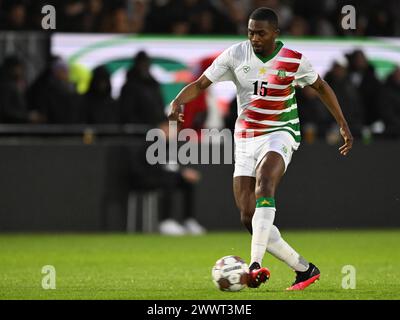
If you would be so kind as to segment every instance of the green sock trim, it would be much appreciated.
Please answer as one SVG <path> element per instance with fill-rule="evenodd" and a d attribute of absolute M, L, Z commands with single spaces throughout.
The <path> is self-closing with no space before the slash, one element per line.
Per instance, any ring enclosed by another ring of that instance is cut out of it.
<path fill-rule="evenodd" d="M 265 197 L 261 197 L 256 200 L 256 208 L 263 207 L 271 207 L 275 208 L 275 199 L 273 198 Z"/>

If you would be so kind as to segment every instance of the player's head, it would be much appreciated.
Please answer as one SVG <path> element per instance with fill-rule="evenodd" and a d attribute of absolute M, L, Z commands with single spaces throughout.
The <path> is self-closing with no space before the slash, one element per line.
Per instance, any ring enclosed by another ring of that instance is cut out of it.
<path fill-rule="evenodd" d="M 278 18 L 275 12 L 271 9 L 264 7 L 262 7 L 257 9 L 252 12 L 249 18 L 248 25 L 248 36 L 251 43 L 254 51 L 259 54 L 262 54 L 270 51 L 274 44 L 276 39 L 279 34 L 278 23 Z"/>

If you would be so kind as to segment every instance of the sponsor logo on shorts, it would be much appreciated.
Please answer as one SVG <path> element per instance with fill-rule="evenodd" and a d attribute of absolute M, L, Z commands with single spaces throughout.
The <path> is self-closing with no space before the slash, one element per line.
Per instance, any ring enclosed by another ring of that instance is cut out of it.
<path fill-rule="evenodd" d="M 288 154 L 288 149 L 284 144 L 282 147 L 282 149 L 281 149 L 285 156 L 289 155 Z"/>

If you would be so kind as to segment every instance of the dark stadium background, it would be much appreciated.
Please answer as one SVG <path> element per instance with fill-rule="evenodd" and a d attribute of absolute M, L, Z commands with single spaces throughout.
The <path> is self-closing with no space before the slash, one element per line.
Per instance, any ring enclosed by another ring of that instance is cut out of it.
<path fill-rule="evenodd" d="M 20 61 L 25 67 L 26 90 L 21 94 L 0 101 L 0 231 L 138 231 L 142 230 L 142 208 L 139 195 L 138 220 L 134 229 L 128 227 L 128 195 L 133 193 L 140 195 L 149 191 L 136 186 L 138 178 L 133 174 L 142 154 L 144 135 L 151 126 L 147 123 L 124 123 L 119 120 L 109 123 L 103 119 L 97 123 L 84 119 L 77 120 L 68 112 L 51 119 L 34 98 L 39 76 L 54 59 L 51 55 L 52 41 L 55 34 L 128 34 L 180 38 L 245 36 L 248 13 L 254 8 L 263 5 L 276 9 L 282 20 L 282 36 L 288 38 L 320 39 L 323 47 L 326 39 L 370 40 L 376 37 L 394 40 L 400 39 L 400 1 L 389 1 L 242 1 L 218 0 L 202 1 L 76 0 L 61 1 L 17 0 L 0 0 L 0 65 L 3 65 L 2 80 L 5 84 L 11 81 L 4 70 L 4 62 Z M 317 128 L 303 133 L 303 144 L 295 155 L 277 196 L 278 215 L 275 222 L 282 228 L 357 228 L 400 227 L 400 80 L 395 84 L 376 78 L 372 88 L 376 100 L 372 106 L 367 106 L 365 101 L 360 103 L 361 114 L 356 112 L 350 114 L 350 122 L 354 124 L 355 146 L 347 158 L 339 157 L 338 142 L 331 143 L 325 129 L 331 124 L 324 115 L 300 113 L 300 120 L 313 125 L 302 129 Z M 202 178 L 195 188 L 194 212 L 198 220 L 209 230 L 243 230 L 232 194 L 232 165 L 199 165 L 194 167 L 200 171 Z M 44 4 L 54 4 L 57 14 L 56 30 L 41 30 L 42 16 L 41 9 Z M 341 26 L 341 8 L 347 4 L 356 6 L 357 25 L 355 30 L 343 30 Z M 175 194 L 173 204 L 173 213 L 179 218 L 183 211 L 181 195 Z M 8 97 L 7 85 L 0 88 L 0 97 Z M 66 100 L 59 97 L 55 104 L 64 105 Z M 386 109 L 390 90 L 390 110 Z M 75 111 L 76 103 L 71 103 L 71 113 Z M 228 114 L 225 124 L 229 124 Z M 152 221 L 154 231 L 156 221 Z"/>

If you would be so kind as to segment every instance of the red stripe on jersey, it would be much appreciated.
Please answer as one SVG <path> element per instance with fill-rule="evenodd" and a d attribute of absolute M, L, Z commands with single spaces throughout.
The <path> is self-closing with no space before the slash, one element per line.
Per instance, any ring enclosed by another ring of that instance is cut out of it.
<path fill-rule="evenodd" d="M 246 121 L 244 120 L 240 120 L 240 123 L 239 128 L 244 129 L 267 129 L 272 127 L 270 125 L 266 125 L 253 122 Z"/>
<path fill-rule="evenodd" d="M 300 64 L 299 63 L 289 62 L 280 61 L 276 60 L 272 67 L 273 69 L 278 70 L 284 70 L 287 72 L 297 72 L 298 69 Z"/>
<path fill-rule="evenodd" d="M 247 109 L 243 111 L 243 114 L 249 118 L 254 120 L 261 121 L 265 120 L 272 121 L 278 121 L 279 115 L 275 114 L 265 114 L 250 110 Z"/>
<path fill-rule="evenodd" d="M 277 110 L 281 110 L 287 108 L 286 103 L 286 101 L 270 101 L 258 99 L 257 100 L 253 100 L 250 105 L 262 109 Z"/>
<path fill-rule="evenodd" d="M 297 59 L 301 59 L 302 55 L 302 54 L 294 50 L 293 50 L 286 48 L 282 48 L 279 53 L 279 56 L 282 57 L 293 58 Z"/>
<path fill-rule="evenodd" d="M 268 132 L 260 131 L 253 131 L 249 132 L 243 131 L 244 132 L 239 132 L 235 133 L 235 136 L 238 138 L 250 138 L 255 137 L 266 134 Z"/>
<path fill-rule="evenodd" d="M 285 89 L 276 89 L 268 88 L 267 91 L 267 95 L 270 96 L 280 96 L 278 97 L 286 96 L 290 95 L 292 93 L 292 89 L 289 85 L 289 87 Z"/>

